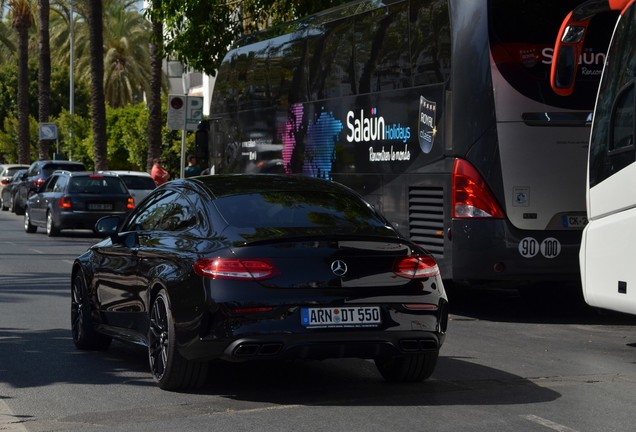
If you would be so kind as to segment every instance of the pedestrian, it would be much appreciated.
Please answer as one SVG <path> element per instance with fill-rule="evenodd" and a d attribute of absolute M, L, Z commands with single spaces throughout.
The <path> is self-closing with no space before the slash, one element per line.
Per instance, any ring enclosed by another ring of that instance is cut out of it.
<path fill-rule="evenodd" d="M 197 160 L 195 156 L 191 154 L 188 158 L 188 166 L 184 168 L 186 169 L 184 171 L 184 175 L 186 178 L 201 175 L 201 170 L 199 166 L 197 164 Z"/>
<path fill-rule="evenodd" d="M 153 161 L 153 166 L 151 171 L 151 175 L 157 186 L 159 186 L 170 180 L 170 176 L 169 172 L 162 167 L 159 159 L 155 158 Z"/>

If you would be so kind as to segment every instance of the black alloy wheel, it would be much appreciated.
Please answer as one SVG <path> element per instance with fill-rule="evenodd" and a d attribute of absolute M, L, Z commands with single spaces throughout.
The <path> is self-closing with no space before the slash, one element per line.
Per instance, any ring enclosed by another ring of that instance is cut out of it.
<path fill-rule="evenodd" d="M 98 333 L 94 330 L 91 315 L 90 304 L 88 300 L 88 296 L 86 284 L 82 273 L 78 271 L 72 282 L 71 291 L 71 330 L 74 344 L 78 349 L 87 350 L 106 350 L 110 346 L 112 339 L 108 336 Z"/>
<path fill-rule="evenodd" d="M 24 218 L 24 229 L 26 233 L 35 233 L 37 230 L 37 226 L 36 226 L 32 224 L 31 225 L 30 212 L 28 208 L 25 209 Z"/>
<path fill-rule="evenodd" d="M 377 368 L 386 381 L 406 383 L 409 382 L 420 382 L 430 377 L 435 369 L 439 353 L 439 351 L 417 354 L 404 356 L 386 357 L 376 359 L 375 362 Z"/>
<path fill-rule="evenodd" d="M 160 388 L 167 390 L 172 390 L 201 387 L 205 383 L 209 363 L 201 361 L 190 361 L 184 358 L 178 351 L 176 345 L 175 326 L 170 306 L 169 298 L 165 289 L 161 289 L 153 300 L 150 312 L 150 326 L 148 336 L 148 348 L 150 368 L 154 378 Z"/>

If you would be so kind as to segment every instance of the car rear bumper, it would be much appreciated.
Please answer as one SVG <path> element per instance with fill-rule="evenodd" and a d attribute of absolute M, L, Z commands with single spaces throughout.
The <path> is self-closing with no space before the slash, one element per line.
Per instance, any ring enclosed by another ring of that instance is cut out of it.
<path fill-rule="evenodd" d="M 441 300 L 437 310 L 410 312 L 404 310 L 401 305 L 382 305 L 384 320 L 381 326 L 369 328 L 306 328 L 301 325 L 299 308 L 292 308 L 289 313 L 275 320 L 266 318 L 261 320 L 241 318 L 218 317 L 209 317 L 203 322 L 214 322 L 204 334 L 197 337 L 186 332 L 178 334 L 180 352 L 185 357 L 191 359 L 217 358 L 236 362 L 259 359 L 318 359 L 351 357 L 371 359 L 390 356 L 414 354 L 439 350 L 444 341 L 448 320 L 448 308 L 445 300 Z M 206 329 L 204 323 L 200 329 Z"/>
<path fill-rule="evenodd" d="M 58 229 L 94 229 L 96 222 L 102 217 L 115 215 L 118 216 L 124 216 L 128 213 L 122 212 L 101 212 L 76 211 L 72 212 L 60 212 L 57 219 L 56 224 Z"/>

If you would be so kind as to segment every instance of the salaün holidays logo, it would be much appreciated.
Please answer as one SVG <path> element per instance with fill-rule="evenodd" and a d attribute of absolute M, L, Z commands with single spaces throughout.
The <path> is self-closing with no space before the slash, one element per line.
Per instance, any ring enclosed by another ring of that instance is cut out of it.
<path fill-rule="evenodd" d="M 428 100 L 422 96 L 420 97 L 419 112 L 419 134 L 418 132 L 419 143 L 422 151 L 426 154 L 430 153 L 432 149 L 437 131 L 435 124 L 436 116 L 436 103 Z"/>

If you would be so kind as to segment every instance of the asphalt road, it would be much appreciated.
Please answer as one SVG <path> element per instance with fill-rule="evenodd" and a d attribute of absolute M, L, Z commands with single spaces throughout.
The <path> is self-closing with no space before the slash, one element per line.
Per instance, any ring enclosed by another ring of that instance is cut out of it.
<path fill-rule="evenodd" d="M 69 313 L 70 271 L 72 260 L 97 239 L 88 231 L 62 232 L 62 236 L 50 239 L 42 232 L 25 234 L 21 216 L 0 212 L 0 431 L 302 431 L 564 431 L 634 431 L 633 414 L 636 403 L 636 318 L 587 309 L 573 293 L 545 297 L 543 301 L 528 302 L 511 290 L 450 292 L 452 317 L 436 371 L 428 382 L 412 385 L 391 385 L 384 382 L 371 362 L 353 359 L 306 362 L 239 364 L 216 364 L 208 386 L 195 392 L 166 392 L 155 387 L 149 374 L 145 350 L 115 342 L 109 351 L 101 353 L 76 351 L 70 336 Z"/>

